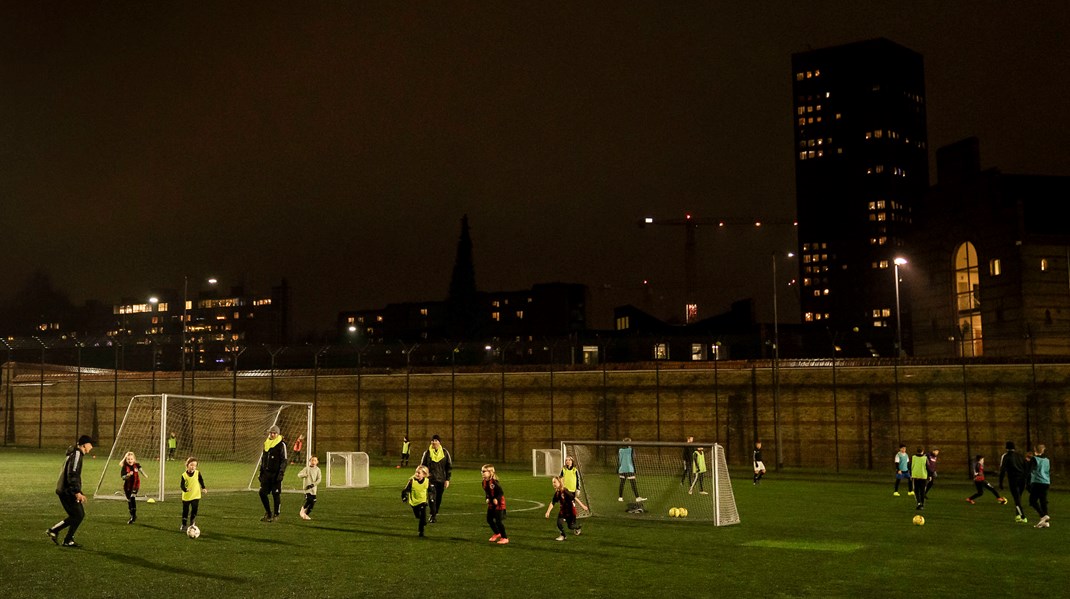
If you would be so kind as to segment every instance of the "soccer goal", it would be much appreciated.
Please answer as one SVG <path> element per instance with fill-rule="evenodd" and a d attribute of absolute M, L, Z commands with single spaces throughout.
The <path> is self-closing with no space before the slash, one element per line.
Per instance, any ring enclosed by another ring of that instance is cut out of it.
<path fill-rule="evenodd" d="M 133 452 L 143 469 L 139 497 L 161 500 L 181 494 L 179 478 L 188 457 L 196 457 L 207 489 L 212 492 L 258 489 L 259 464 L 268 427 L 278 426 L 287 442 L 304 434 L 307 447 L 311 449 L 313 437 L 312 422 L 313 408 L 311 403 L 157 394 L 133 396 L 130 401 L 93 494 L 94 498 L 123 498 L 122 463 L 127 452 Z M 283 484 L 283 491 L 301 492 L 301 483 L 296 474 L 304 464 L 289 465 Z M 170 452 L 169 443 L 173 432 L 175 450 Z"/>
<path fill-rule="evenodd" d="M 560 472 L 563 464 L 561 450 L 559 449 L 532 449 L 532 469 L 534 477 L 550 477 L 557 476 Z"/>
<path fill-rule="evenodd" d="M 670 519 L 670 508 L 686 508 L 688 516 L 683 520 L 713 521 L 717 527 L 740 523 L 723 448 L 719 445 L 703 443 L 628 442 L 618 441 L 562 441 L 560 453 L 574 457 L 580 474 L 580 495 L 595 517 L 633 517 Z M 635 477 L 621 479 L 618 473 L 618 460 L 622 450 L 630 447 Z M 704 462 L 705 472 L 699 472 Z"/>
<path fill-rule="evenodd" d="M 367 488 L 370 484 L 370 463 L 368 454 L 364 452 L 326 452 L 326 487 L 331 488 Z"/>

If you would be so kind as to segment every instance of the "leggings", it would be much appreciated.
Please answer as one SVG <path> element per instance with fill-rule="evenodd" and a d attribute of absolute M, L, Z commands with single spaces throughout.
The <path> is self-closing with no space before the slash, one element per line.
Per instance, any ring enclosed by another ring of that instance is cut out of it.
<path fill-rule="evenodd" d="M 914 478 L 912 480 L 913 488 L 915 495 L 915 499 L 918 507 L 923 507 L 925 502 L 927 479 Z"/>
<path fill-rule="evenodd" d="M 982 496 L 985 490 L 991 491 L 997 498 L 1001 497 L 998 491 L 988 482 L 983 480 L 979 481 L 974 481 L 976 489 L 976 493 L 968 498 L 974 500 Z"/>
<path fill-rule="evenodd" d="M 306 492 L 304 505 L 303 507 L 306 515 L 310 514 L 314 507 L 317 500 L 317 496 Z"/>
<path fill-rule="evenodd" d="M 508 538 L 502 519 L 502 511 L 497 509 L 496 507 L 488 507 L 486 519 L 493 533 L 501 535 L 502 538 Z"/>
<path fill-rule="evenodd" d="M 1029 503 L 1038 513 L 1041 517 L 1048 516 L 1048 507 L 1047 496 L 1050 485 L 1042 483 L 1032 483 L 1030 487 L 1030 499 Z"/>
<path fill-rule="evenodd" d="M 1012 497 L 1016 507 L 1017 516 L 1024 518 L 1025 516 L 1022 506 L 1021 499 L 1021 495 L 1025 487 L 1025 480 L 1013 477 L 1009 477 L 1009 485 Z"/>
<path fill-rule="evenodd" d="M 126 494 L 128 502 L 128 509 L 131 516 L 136 516 L 136 495 L 137 491 L 136 490 Z"/>
<path fill-rule="evenodd" d="M 633 493 L 636 497 L 640 497 L 637 488 L 636 480 L 634 476 L 627 479 L 630 481 Z M 623 476 L 621 476 L 618 494 L 618 497 L 623 497 L 624 486 L 626 478 Z"/>
<path fill-rule="evenodd" d="M 577 520 L 574 515 L 566 516 L 559 514 L 556 521 L 558 529 L 563 536 L 565 533 L 566 524 L 569 530 L 578 530 L 582 527 L 577 524 Z"/>
<path fill-rule="evenodd" d="M 187 524 L 187 516 L 189 525 L 193 525 L 197 516 L 199 504 L 199 498 L 187 501 L 183 501 L 182 520 L 183 525 Z"/>
<path fill-rule="evenodd" d="M 412 506 L 414 515 L 419 523 L 419 535 L 424 537 L 424 532 L 427 522 L 427 511 L 428 503 L 421 503 L 420 505 Z"/>

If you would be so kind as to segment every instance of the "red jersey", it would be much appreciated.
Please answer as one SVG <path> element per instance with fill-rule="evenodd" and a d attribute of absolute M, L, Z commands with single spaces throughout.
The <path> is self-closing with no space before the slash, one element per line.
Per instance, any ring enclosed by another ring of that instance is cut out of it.
<path fill-rule="evenodd" d="M 137 492 L 140 488 L 140 474 L 141 468 L 139 463 L 130 464 L 123 462 L 121 473 L 124 479 L 124 492 L 128 494 Z"/>
<path fill-rule="evenodd" d="M 500 511 L 506 511 L 506 502 L 500 482 L 494 479 L 482 480 L 482 485 L 485 493 L 486 501 L 488 508 L 494 508 Z M 492 502 L 493 499 L 497 499 L 496 503 Z"/>

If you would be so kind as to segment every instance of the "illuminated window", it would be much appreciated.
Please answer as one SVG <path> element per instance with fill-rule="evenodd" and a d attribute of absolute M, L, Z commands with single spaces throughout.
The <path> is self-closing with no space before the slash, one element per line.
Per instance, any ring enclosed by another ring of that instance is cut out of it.
<path fill-rule="evenodd" d="M 810 286 L 811 284 L 811 278 L 803 278 L 803 286 Z"/>
<path fill-rule="evenodd" d="M 799 81 L 803 80 L 805 75 L 804 74 L 803 72 L 798 72 L 800 73 L 796 73 L 796 80 Z"/>
<path fill-rule="evenodd" d="M 835 119 L 838 120 L 840 120 L 842 115 L 841 113 L 836 113 L 835 115 Z"/>
<path fill-rule="evenodd" d="M 991 276 L 1001 276 L 1001 263 L 999 258 L 989 260 L 989 270 Z"/>
<path fill-rule="evenodd" d="M 653 357 L 657 360 L 665 360 L 669 359 L 669 352 L 668 345 L 663 343 L 659 343 L 654 345 Z"/>
<path fill-rule="evenodd" d="M 806 78 L 808 79 L 812 77 L 813 75 L 814 74 L 810 71 L 807 71 L 806 74 Z"/>
<path fill-rule="evenodd" d="M 806 124 L 806 121 L 804 117 L 800 117 L 798 120 L 798 125 L 800 125 L 801 126 Z"/>
<path fill-rule="evenodd" d="M 428 316 L 428 309 L 426 308 L 421 308 L 420 311 L 419 310 L 421 316 Z"/>
<path fill-rule="evenodd" d="M 881 139 L 883 135 L 883 130 L 875 130 L 874 133 L 874 138 L 879 139 Z"/>
<path fill-rule="evenodd" d="M 524 311 L 520 310 L 516 311 L 516 317 L 519 319 L 523 319 L 524 317 Z"/>
<path fill-rule="evenodd" d="M 492 320 L 496 321 L 496 322 L 500 321 L 500 312 L 494 311 L 496 312 L 492 312 L 491 316 Z"/>
<path fill-rule="evenodd" d="M 815 70 L 814 72 L 814 76 L 816 77 L 820 76 L 821 73 L 820 70 Z"/>
<path fill-rule="evenodd" d="M 354 324 L 355 322 L 355 317 L 349 316 L 351 317 L 347 317 L 347 324 Z"/>
<path fill-rule="evenodd" d="M 382 315 L 377 315 L 375 319 L 376 319 L 376 322 L 383 322 L 384 319 Z"/>
<path fill-rule="evenodd" d="M 498 300 L 494 300 L 493 302 L 492 300 L 492 306 L 495 307 L 500 307 L 500 303 Z"/>
<path fill-rule="evenodd" d="M 630 317 L 624 316 L 625 317 L 620 317 L 616 319 L 616 330 L 627 330 L 630 326 Z"/>
<path fill-rule="evenodd" d="M 972 243 L 966 241 L 957 248 L 954 258 L 955 274 L 955 302 L 957 310 L 958 329 L 956 334 L 957 350 L 960 356 L 980 356 L 983 352 L 982 322 L 979 298 L 980 294 L 978 266 L 976 250 Z"/>
<path fill-rule="evenodd" d="M 881 260 L 879 264 L 879 268 L 883 269 L 887 269 L 889 266 L 889 261 L 887 260 Z"/>
<path fill-rule="evenodd" d="M 807 157 L 807 153 L 806 151 L 802 151 L 799 155 L 800 160 L 805 160 Z"/>
<path fill-rule="evenodd" d="M 1047 258 L 1042 258 L 1040 261 L 1040 270 L 1043 272 L 1047 272 L 1049 269 L 1049 262 Z"/>
<path fill-rule="evenodd" d="M 804 315 L 804 320 L 808 322 L 810 322 L 814 320 L 814 314 L 811 312 L 806 312 Z"/>
<path fill-rule="evenodd" d="M 866 132 L 865 133 L 865 139 L 867 140 L 871 139 L 872 135 L 872 132 L 868 131 Z"/>
<path fill-rule="evenodd" d="M 804 107 L 801 106 L 797 108 L 797 114 L 802 115 L 804 112 Z"/>

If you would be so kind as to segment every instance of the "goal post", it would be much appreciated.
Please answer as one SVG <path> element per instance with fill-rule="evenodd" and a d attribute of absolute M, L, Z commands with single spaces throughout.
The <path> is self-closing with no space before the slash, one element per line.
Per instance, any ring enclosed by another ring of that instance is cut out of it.
<path fill-rule="evenodd" d="M 580 474 L 579 495 L 594 517 L 627 517 L 651 519 L 670 519 L 670 508 L 685 508 L 688 514 L 685 520 L 713 522 L 717 527 L 740 523 L 723 447 L 717 444 L 700 442 L 686 443 L 581 440 L 561 442 L 561 457 L 573 456 Z M 621 474 L 618 467 L 621 450 L 626 454 L 630 453 L 633 466 L 630 473 Z"/>
<path fill-rule="evenodd" d="M 94 498 L 124 498 L 121 470 L 126 453 L 132 451 L 143 470 L 139 497 L 161 500 L 181 494 L 179 478 L 188 457 L 196 457 L 207 488 L 214 492 L 259 489 L 257 478 L 267 428 L 278 425 L 287 444 L 303 434 L 309 450 L 313 447 L 313 407 L 311 403 L 161 394 L 132 396 L 93 494 Z M 293 470 L 284 477 L 283 490 L 298 492 L 302 486 Z M 172 453 L 168 445 L 173 432 L 176 447 Z M 288 469 L 300 469 L 305 464 L 291 464 Z"/>
<path fill-rule="evenodd" d="M 561 449 L 532 449 L 532 472 L 534 477 L 551 477 L 556 476 L 560 473 L 563 463 Z"/>
<path fill-rule="evenodd" d="M 370 484 L 370 460 L 368 454 L 364 452 L 326 452 L 326 488 L 367 488 Z"/>

